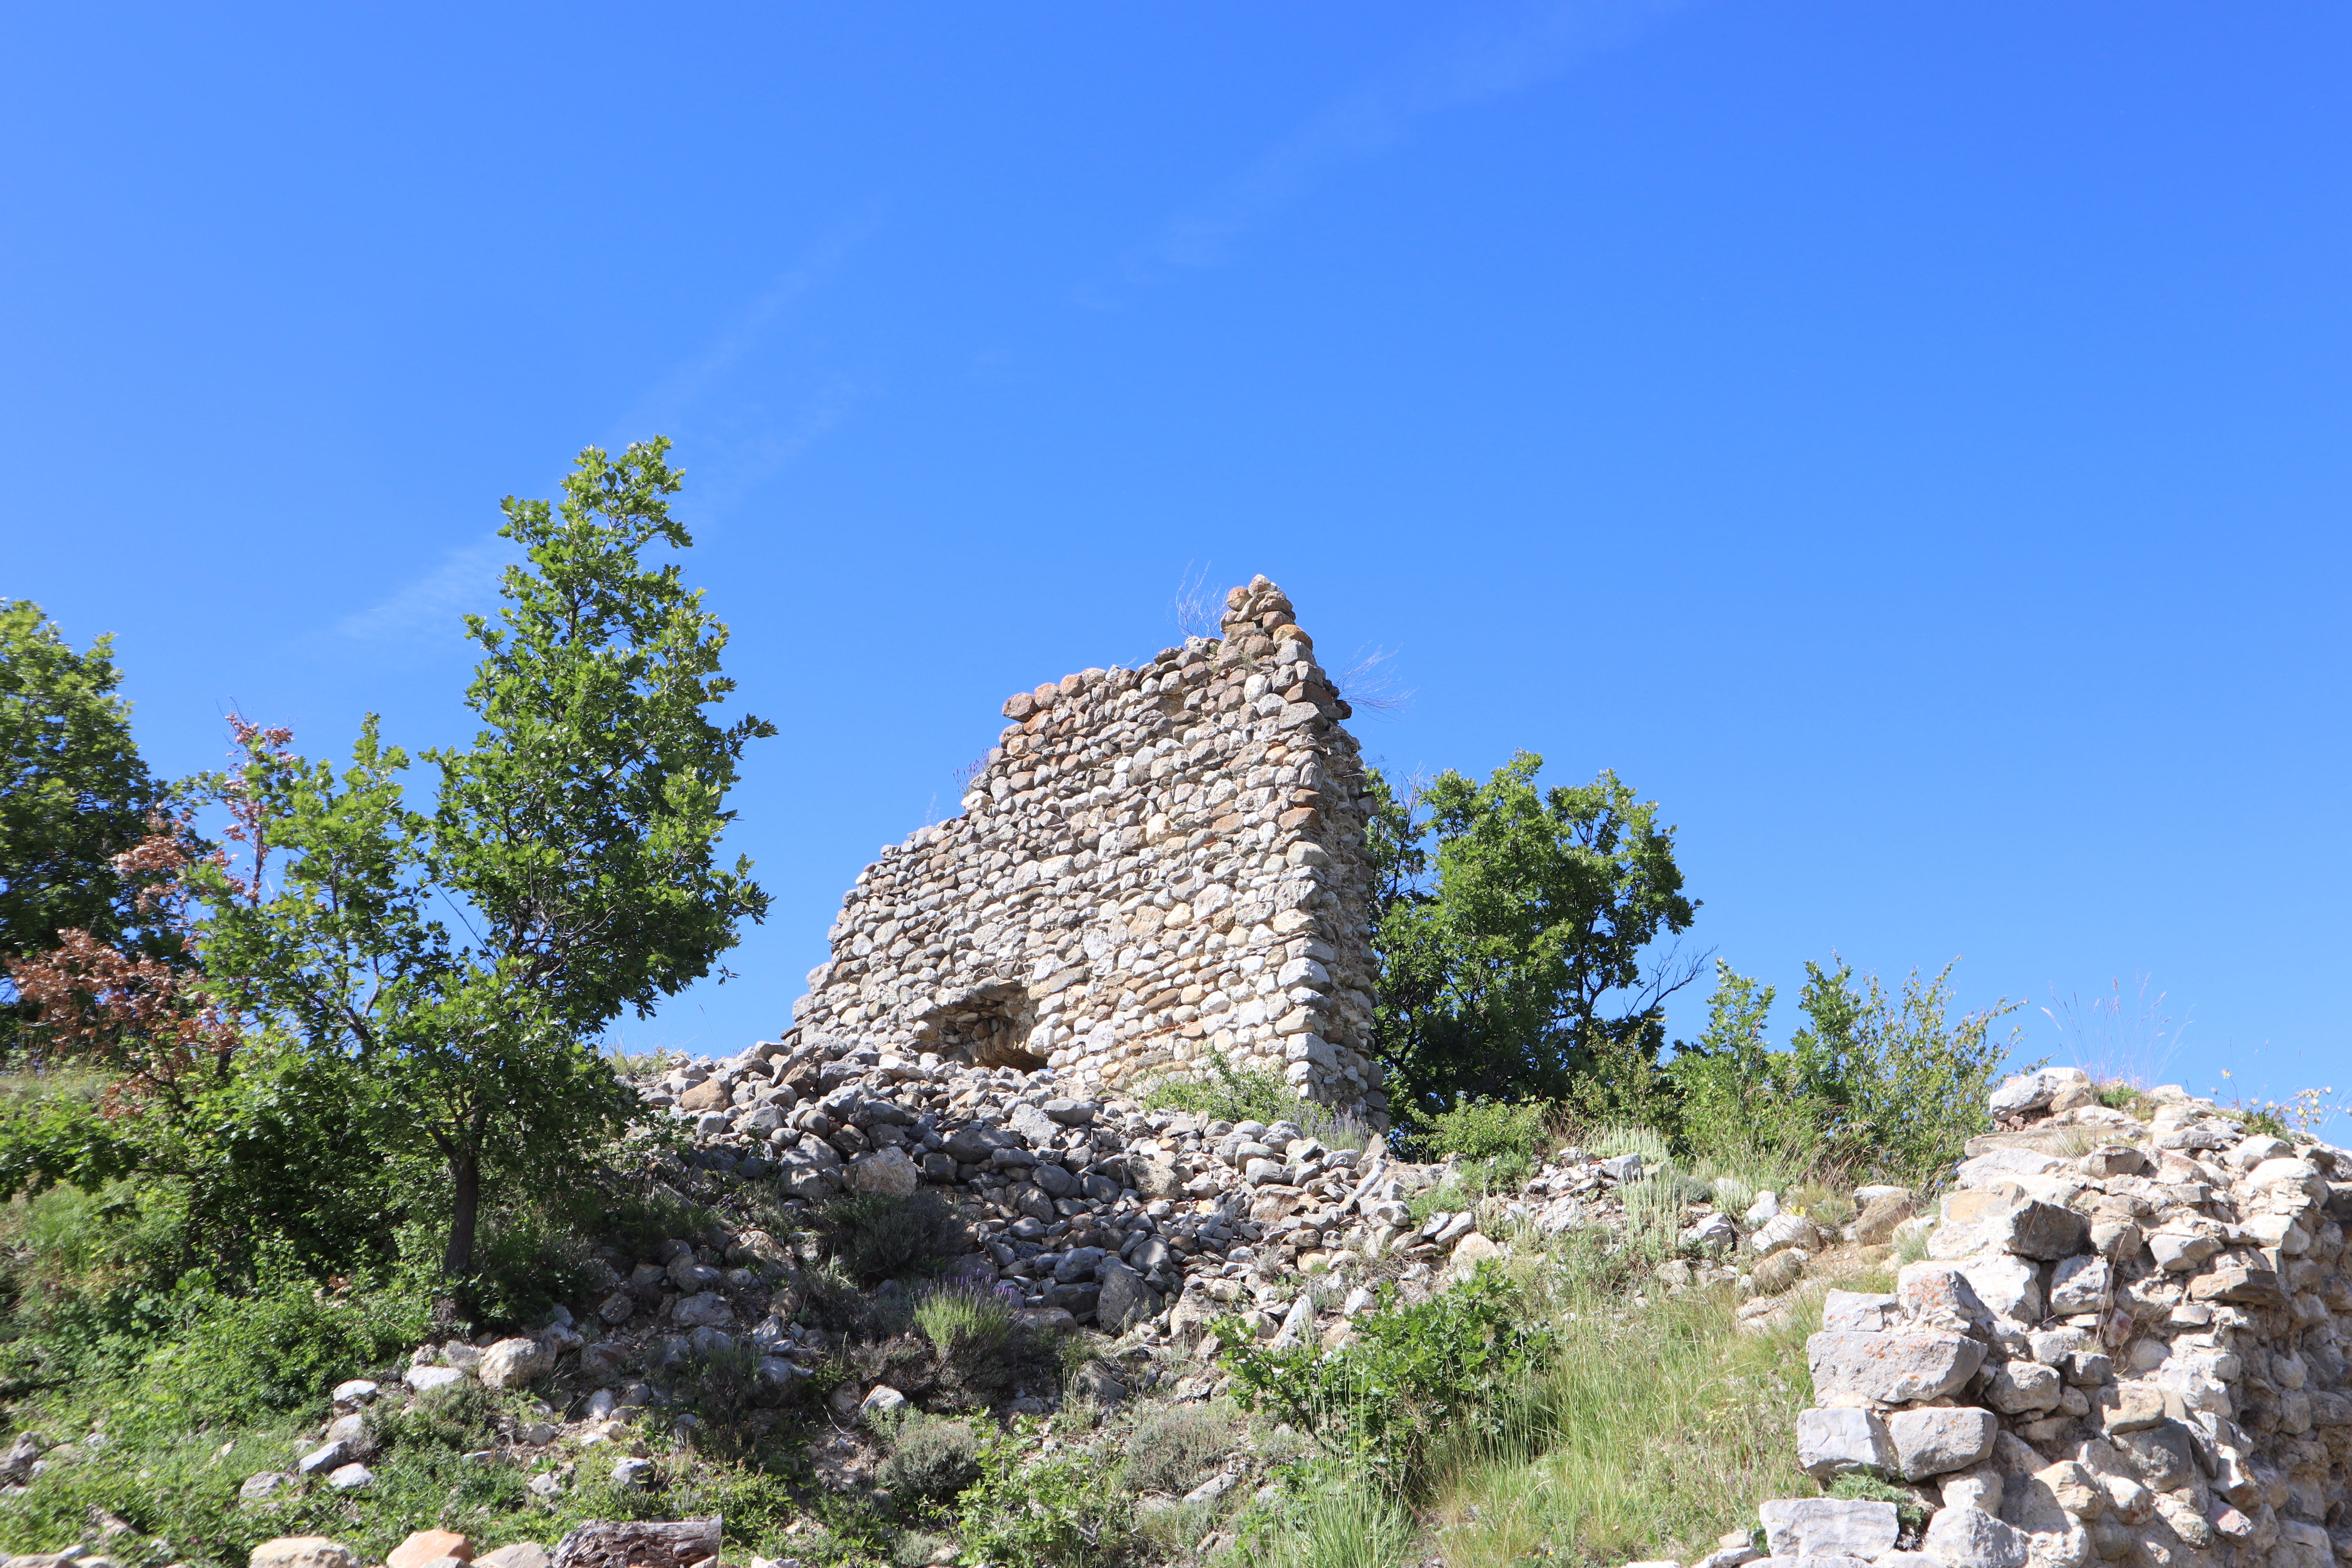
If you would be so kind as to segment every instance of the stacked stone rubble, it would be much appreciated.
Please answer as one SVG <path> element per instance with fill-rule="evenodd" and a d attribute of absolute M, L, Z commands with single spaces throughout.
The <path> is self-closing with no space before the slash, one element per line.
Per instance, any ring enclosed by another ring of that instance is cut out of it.
<path fill-rule="evenodd" d="M 1932 1560 L 1948 1568 L 2084 1568 L 2099 1562 L 2148 1568 L 2326 1568 L 2352 1559 L 2352 1275 L 2343 1223 L 2352 1217 L 2352 1156 L 2319 1143 L 2263 1136 L 2178 1089 L 2158 1089 L 2150 1121 L 2100 1105 L 2086 1076 L 2069 1068 L 2010 1079 L 1991 1100 L 2000 1130 L 1974 1140 L 1928 1239 L 1928 1258 L 1904 1267 L 1891 1296 L 1832 1291 L 1808 1352 L 1818 1407 L 1800 1418 L 1800 1464 L 1824 1481 L 1853 1470 L 1909 1483 L 1931 1514 L 1916 1536 L 1902 1529 L 1894 1502 L 1814 1498 L 1764 1505 L 1771 1556 L 1845 1558 L 1890 1565 Z M 1709 1562 L 1725 1568 L 1760 1554 L 1734 1543 Z"/>
<path fill-rule="evenodd" d="M 1086 669 L 1007 700 L 1007 726 L 963 798 L 964 814 L 892 846 L 857 879 L 831 932 L 833 957 L 813 972 L 793 1017 L 803 1038 L 849 1038 L 912 1058 L 926 1053 L 981 1066 L 1056 1069 L 1068 1088 L 1093 1094 L 1207 1070 L 1211 1058 L 1282 1076 L 1302 1097 L 1387 1124 L 1379 1068 L 1368 1057 L 1374 978 L 1366 930 L 1371 875 L 1362 844 L 1368 803 L 1357 746 L 1339 723 L 1349 714 L 1281 591 L 1262 576 L 1229 595 L 1220 638 L 1192 637 L 1140 668 Z"/>
<path fill-rule="evenodd" d="M 1309 1106 L 1299 1116 L 1325 1131 L 1318 1138 L 1298 1121 L 1231 1121 L 1073 1092 L 1055 1068 L 982 1068 L 927 1053 L 914 1059 L 843 1040 L 763 1043 L 732 1058 L 683 1063 L 637 1086 L 646 1101 L 688 1122 L 695 1165 L 747 1180 L 780 1179 L 796 1202 L 819 1202 L 840 1192 L 938 1193 L 958 1204 L 980 1247 L 959 1269 L 1009 1287 L 1028 1309 L 1193 1342 L 1213 1317 L 1237 1310 L 1280 1332 L 1306 1276 L 1339 1285 L 1375 1261 L 1391 1260 L 1410 1278 L 1497 1251 L 1467 1210 L 1412 1215 L 1407 1198 L 1443 1178 L 1443 1168 L 1398 1160 L 1376 1140 L 1364 1151 L 1327 1142 L 1334 1129 Z M 1523 1201 L 1505 1204 L 1498 1218 L 1552 1233 L 1612 1216 L 1614 1189 L 1641 1174 L 1638 1156 L 1602 1161 L 1569 1152 L 1530 1182 Z M 723 1302 L 681 1298 L 673 1260 L 657 1259 L 599 1313 L 611 1328 L 657 1321 L 718 1329 L 743 1315 Z M 1340 1321 L 1343 1289 L 1322 1301 L 1326 1328 Z"/>

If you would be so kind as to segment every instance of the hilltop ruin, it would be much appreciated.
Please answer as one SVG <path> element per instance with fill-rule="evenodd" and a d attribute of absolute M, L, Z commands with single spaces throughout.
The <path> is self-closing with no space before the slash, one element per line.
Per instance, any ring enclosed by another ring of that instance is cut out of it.
<path fill-rule="evenodd" d="M 1358 747 L 1340 721 L 1349 715 L 1281 590 L 1262 575 L 1228 595 L 1219 638 L 1192 637 L 1139 668 L 1083 669 L 1006 700 L 1007 726 L 962 800 L 964 816 L 919 830 L 861 873 L 831 931 L 833 958 L 812 972 L 793 1016 L 804 1037 L 849 1036 L 884 1050 L 1055 1073 L 1073 1088 L 1098 1093 L 1211 1072 L 1217 1062 L 1278 1074 L 1300 1097 L 1386 1127 L 1388 1100 L 1370 1050 L 1374 970 L 1367 935 L 1372 875 L 1363 843 L 1368 802 Z"/>

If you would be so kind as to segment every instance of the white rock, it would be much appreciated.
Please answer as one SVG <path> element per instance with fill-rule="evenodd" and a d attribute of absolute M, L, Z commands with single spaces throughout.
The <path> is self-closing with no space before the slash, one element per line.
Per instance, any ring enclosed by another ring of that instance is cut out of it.
<path fill-rule="evenodd" d="M 2036 1322 L 2043 1316 L 2039 1270 L 2032 1262 L 2009 1252 L 1996 1252 L 1961 1260 L 1958 1268 L 1979 1302 L 1994 1315 L 2021 1323 Z"/>
<path fill-rule="evenodd" d="M 859 1415 L 868 1420 L 894 1415 L 908 1407 L 909 1402 L 903 1394 L 888 1385 L 877 1384 L 866 1395 L 857 1407 Z"/>
<path fill-rule="evenodd" d="M 2221 1250 L 2220 1240 L 2195 1232 L 2164 1229 L 2150 1233 L 2144 1238 L 2150 1254 L 2164 1272 L 2191 1273 Z"/>
<path fill-rule="evenodd" d="M 2056 1263 L 2048 1308 L 2053 1315 L 2066 1316 L 2099 1311 L 2105 1301 L 2111 1279 L 2111 1265 L 2105 1258 L 2078 1256 L 2063 1259 Z"/>
<path fill-rule="evenodd" d="M 1832 1289 L 1823 1297 L 1823 1330 L 1834 1331 L 1879 1331 L 1894 1328 L 1901 1320 L 1901 1303 L 1895 1295 L 1859 1293 Z"/>
<path fill-rule="evenodd" d="M 1750 1237 L 1750 1244 L 1756 1255 L 1761 1258 L 1788 1247 L 1798 1247 L 1811 1250 L 1820 1245 L 1819 1236 L 1815 1226 L 1801 1214 L 1782 1213 L 1766 1222 Z"/>
<path fill-rule="evenodd" d="M 248 1568 L 357 1568 L 358 1558 L 349 1547 L 327 1538 L 313 1535 L 268 1540 L 253 1548 L 248 1557 Z"/>
<path fill-rule="evenodd" d="M 1798 1462 L 1801 1468 L 1821 1479 L 1863 1468 L 1880 1469 L 1891 1468 L 1891 1457 L 1879 1416 L 1869 1411 L 1856 1408 L 1808 1409 L 1800 1413 L 1797 1423 Z"/>
<path fill-rule="evenodd" d="M 468 1375 L 463 1369 L 435 1366 L 418 1366 L 410 1368 L 404 1379 L 412 1391 L 421 1394 L 452 1386 L 467 1381 Z"/>
<path fill-rule="evenodd" d="M 326 1477 L 328 1487 L 340 1491 L 362 1489 L 371 1485 L 375 1478 L 370 1468 L 362 1463 L 352 1462 L 339 1467 Z"/>
<path fill-rule="evenodd" d="M 2066 1163 L 2058 1157 L 2032 1151 L 2017 1149 L 1997 1149 L 1962 1162 L 1956 1172 L 1958 1185 L 1969 1187 L 1983 1186 L 1997 1177 L 2007 1174 L 2043 1174 L 2062 1170 Z"/>
<path fill-rule="evenodd" d="M 520 1387 L 553 1370 L 556 1358 L 549 1347 L 535 1338 L 516 1337 L 499 1341 L 486 1349 L 476 1373 L 485 1386 L 498 1391 Z"/>
<path fill-rule="evenodd" d="M 1907 1480 L 1917 1480 L 1970 1468 L 1990 1455 L 1999 1426 L 1996 1417 L 1988 1410 L 1968 1407 L 1927 1408 L 1894 1412 L 1885 1419 L 1885 1433 L 1895 1458 L 1891 1468 Z"/>
<path fill-rule="evenodd" d="M 299 1475 L 309 1476 L 328 1472 L 349 1462 L 352 1457 L 349 1444 L 341 1441 L 335 1441 L 324 1445 L 299 1458 L 296 1468 Z"/>
<path fill-rule="evenodd" d="M 1821 1332 L 1809 1337 L 1806 1350 L 1817 1395 L 1827 1405 L 1913 1403 L 1953 1392 L 1966 1383 L 1982 1363 L 1986 1347 L 1972 1338 L 1948 1331 L 1858 1333 Z"/>
<path fill-rule="evenodd" d="M 1772 1557 L 1835 1555 L 1871 1559 L 1893 1548 L 1899 1534 L 1899 1518 L 1895 1505 L 1887 1502 L 1817 1498 L 1765 1501 L 1758 1509 Z"/>
<path fill-rule="evenodd" d="M 1926 1552 L 1951 1568 L 2024 1568 L 2028 1558 L 2028 1541 L 2024 1535 L 1999 1519 L 1970 1507 L 1948 1507 L 1937 1511 L 1930 1521 L 1922 1544 Z"/>
<path fill-rule="evenodd" d="M 853 1192 L 902 1195 L 913 1194 L 920 1184 L 920 1169 L 901 1148 L 883 1147 L 850 1161 L 846 1173 L 846 1184 Z"/>

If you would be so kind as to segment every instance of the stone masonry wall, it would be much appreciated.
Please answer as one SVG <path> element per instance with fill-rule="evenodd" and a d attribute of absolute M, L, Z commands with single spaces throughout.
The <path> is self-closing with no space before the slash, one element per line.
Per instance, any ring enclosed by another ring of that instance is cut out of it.
<path fill-rule="evenodd" d="M 1213 1058 L 1280 1075 L 1304 1098 L 1388 1124 L 1378 1066 L 1369 1058 L 1374 973 L 1366 934 L 1372 874 L 1362 846 L 1368 803 L 1357 744 L 1339 723 L 1349 714 L 1281 591 L 1263 575 L 1229 594 L 1219 638 L 1191 637 L 1140 668 L 1084 669 L 1007 700 L 1007 727 L 963 799 L 964 816 L 920 830 L 864 870 L 832 930 L 833 958 L 814 971 L 793 1016 L 804 1037 L 849 1037 L 880 1048 L 989 1067 L 1052 1068 L 1072 1088 L 1097 1092 L 1208 1072 Z"/>
<path fill-rule="evenodd" d="M 1856 1469 L 1908 1481 L 1931 1514 L 1916 1540 L 1900 1528 L 1892 1502 L 1812 1498 L 1763 1504 L 1772 1558 L 1868 1562 L 1885 1568 L 2333 1568 L 2352 1560 L 2352 1269 L 2343 1223 L 2352 1217 L 2352 1155 L 2319 1142 L 2268 1137 L 2175 1088 L 2155 1089 L 2148 1121 L 2102 1106 L 2080 1070 L 2053 1069 L 2008 1080 L 1991 1098 L 1999 1130 L 1973 1140 L 1927 1244 L 1929 1258 L 1903 1268 L 1893 1295 L 1832 1292 L 1808 1352 L 1817 1402 L 1799 1421 L 1800 1464 L 1823 1480 Z M 1706 1568 L 1728 1568 L 1758 1553 L 1729 1542 Z"/>

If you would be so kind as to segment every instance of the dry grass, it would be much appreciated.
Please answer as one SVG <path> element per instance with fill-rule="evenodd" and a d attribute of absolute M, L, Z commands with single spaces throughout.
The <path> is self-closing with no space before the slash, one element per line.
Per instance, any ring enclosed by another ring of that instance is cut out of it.
<path fill-rule="evenodd" d="M 1584 1564 L 1703 1555 L 1723 1531 L 1753 1526 L 1756 1504 L 1775 1496 L 1811 1495 L 1816 1488 L 1795 1466 L 1794 1419 L 1811 1397 L 1802 1342 L 1820 1324 L 1819 1286 L 1800 1297 L 1790 1322 L 1759 1334 L 1735 1329 L 1736 1302 L 1727 1291 L 1659 1301 L 1644 1310 L 1629 1310 L 1622 1297 L 1573 1293 L 1558 1305 L 1570 1321 L 1563 1354 L 1530 1396 L 1528 1441 L 1518 1453 L 1463 1453 L 1444 1475 L 1426 1517 L 1435 1547 L 1450 1568 L 1504 1568 L 1534 1557 Z"/>

